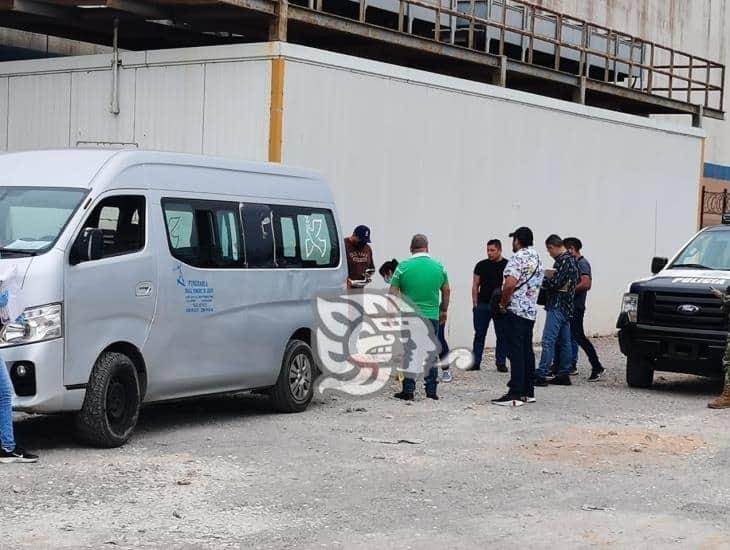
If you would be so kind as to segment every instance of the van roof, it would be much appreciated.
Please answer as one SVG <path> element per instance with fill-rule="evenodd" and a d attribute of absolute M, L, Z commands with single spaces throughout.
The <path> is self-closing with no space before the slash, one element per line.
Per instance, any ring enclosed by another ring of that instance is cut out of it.
<path fill-rule="evenodd" d="M 94 178 L 104 166 L 112 160 L 126 167 L 142 164 L 171 164 L 269 174 L 308 179 L 321 179 L 313 172 L 272 163 L 247 161 L 191 154 L 129 149 L 85 149 L 59 149 L 18 152 L 0 154 L 0 185 L 18 185 L 60 187 L 90 187 Z"/>

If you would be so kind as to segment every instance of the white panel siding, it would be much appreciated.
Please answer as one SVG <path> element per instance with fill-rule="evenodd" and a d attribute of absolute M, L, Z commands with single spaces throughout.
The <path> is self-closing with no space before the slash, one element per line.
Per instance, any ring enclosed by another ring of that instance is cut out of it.
<path fill-rule="evenodd" d="M 549 232 L 583 239 L 586 257 L 593 263 L 595 279 L 589 300 L 588 327 L 603 334 L 613 332 L 621 295 L 629 281 L 646 274 L 653 254 L 671 255 L 695 230 L 701 139 L 694 137 L 590 117 L 524 103 L 522 94 L 518 101 L 460 92 L 418 83 L 291 61 L 287 66 L 285 117 L 285 162 L 319 170 L 326 175 L 334 189 L 345 232 L 361 223 L 371 225 L 376 262 L 407 257 L 411 235 L 421 231 L 430 237 L 432 254 L 444 262 L 450 274 L 453 301 L 448 328 L 453 345 L 469 346 L 472 335 L 470 288 L 474 263 L 483 258 L 487 239 L 500 237 L 508 257 L 512 248 L 508 233 L 521 225 L 529 225 L 535 232 L 536 245 L 546 264 L 553 264 L 542 245 Z M 483 85 L 485 93 L 495 89 Z"/>
<path fill-rule="evenodd" d="M 134 141 L 135 81 L 135 70 L 120 70 L 119 88 L 120 104 L 120 112 L 117 116 L 109 112 L 112 94 L 112 78 L 111 71 L 78 72 L 72 74 L 71 131 L 71 147 L 80 142 L 118 142 L 130 143 Z"/>
<path fill-rule="evenodd" d="M 135 140 L 140 148 L 195 153 L 202 153 L 203 106 L 204 98 L 204 65 L 163 66 L 137 69 L 136 105 L 135 120 Z"/>
<path fill-rule="evenodd" d="M 0 78 L 0 151 L 7 149 L 7 135 L 8 113 L 8 98 L 9 82 L 8 78 Z"/>
<path fill-rule="evenodd" d="M 60 147 L 67 147 L 69 143 L 69 134 L 71 77 L 69 73 L 39 75 L 17 76 L 10 79 L 8 134 L 8 150 L 14 150 Z"/>
<path fill-rule="evenodd" d="M 206 68 L 205 119 L 203 150 L 205 154 L 243 158 L 254 160 L 267 160 L 268 152 L 269 113 L 271 78 L 271 63 L 267 60 L 261 61 L 218 63 L 209 64 Z"/>

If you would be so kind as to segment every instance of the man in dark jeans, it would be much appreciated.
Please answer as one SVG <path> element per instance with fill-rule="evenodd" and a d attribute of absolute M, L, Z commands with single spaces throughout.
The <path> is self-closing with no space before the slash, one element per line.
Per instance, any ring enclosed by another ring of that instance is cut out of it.
<path fill-rule="evenodd" d="M 572 349 L 572 356 L 573 366 L 577 365 L 579 347 L 585 352 L 592 369 L 588 381 L 595 381 L 602 380 L 606 370 L 602 365 L 595 349 L 585 333 L 584 322 L 587 294 L 592 285 L 592 274 L 590 262 L 582 256 L 582 242 L 577 237 L 571 237 L 564 240 L 565 247 L 572 256 L 576 259 L 579 271 L 580 279 L 575 291 L 575 309 L 571 324 L 573 344 Z"/>
<path fill-rule="evenodd" d="M 501 288 L 503 281 L 503 274 L 508 261 L 502 257 L 502 243 L 494 238 L 487 243 L 487 258 L 477 263 L 474 269 L 472 291 L 474 336 L 473 349 L 474 363 L 470 370 L 480 370 L 486 338 L 490 322 L 494 319 L 496 338 L 496 367 L 499 372 L 508 372 L 506 364 L 506 347 L 504 333 L 504 324 L 500 318 L 493 317 L 490 304 L 491 298 L 495 290 Z"/>
<path fill-rule="evenodd" d="M 438 334 L 440 324 L 445 326 L 450 298 L 450 289 L 446 270 L 441 263 L 431 258 L 429 254 L 429 244 L 426 235 L 418 234 L 411 239 L 411 257 L 399 263 L 391 280 L 389 293 L 404 296 L 409 299 L 423 318 L 433 326 L 434 336 Z M 424 380 L 427 398 L 437 400 L 438 368 L 435 362 L 427 366 Z M 403 381 L 403 390 L 393 396 L 399 399 L 409 401 L 413 400 L 416 387 L 416 382 L 414 378 L 406 376 Z"/>
<path fill-rule="evenodd" d="M 534 384 L 535 359 L 532 340 L 534 325 L 537 314 L 537 298 L 543 279 L 544 271 L 538 255 L 533 246 L 534 239 L 532 231 L 526 227 L 520 227 L 509 236 L 513 238 L 513 255 L 504 270 L 504 280 L 498 314 L 505 317 L 511 375 L 508 385 L 509 390 L 505 395 L 491 402 L 496 405 L 516 407 L 535 402 Z"/>

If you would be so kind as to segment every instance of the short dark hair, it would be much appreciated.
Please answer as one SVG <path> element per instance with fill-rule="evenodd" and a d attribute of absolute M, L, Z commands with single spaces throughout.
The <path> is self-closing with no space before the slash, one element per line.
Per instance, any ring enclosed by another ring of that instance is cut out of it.
<path fill-rule="evenodd" d="M 524 247 L 529 247 L 533 246 L 534 242 L 534 238 L 532 230 L 529 228 L 524 226 L 517 229 L 513 232 L 508 236 L 516 240 Z"/>
<path fill-rule="evenodd" d="M 389 271 L 394 273 L 398 265 L 398 261 L 396 259 L 392 259 L 392 260 L 384 262 L 379 268 L 379 272 L 381 276 L 385 277 L 385 273 Z"/>
<path fill-rule="evenodd" d="M 410 245 L 411 250 L 416 250 L 423 249 L 427 248 L 429 244 L 428 239 L 425 235 L 421 234 L 417 234 L 412 237 L 411 243 L 411 247 Z"/>
<path fill-rule="evenodd" d="M 576 237 L 568 237 L 563 240 L 564 245 L 567 247 L 573 248 L 578 251 L 582 250 L 583 245 L 580 239 Z"/>
<path fill-rule="evenodd" d="M 488 241 L 487 246 L 495 246 L 500 249 L 502 249 L 502 244 L 500 240 L 498 239 L 492 239 Z"/>
<path fill-rule="evenodd" d="M 546 246 L 556 247 L 560 247 L 564 246 L 564 242 L 562 238 L 556 234 L 552 234 L 547 237 L 547 238 L 545 242 Z"/>

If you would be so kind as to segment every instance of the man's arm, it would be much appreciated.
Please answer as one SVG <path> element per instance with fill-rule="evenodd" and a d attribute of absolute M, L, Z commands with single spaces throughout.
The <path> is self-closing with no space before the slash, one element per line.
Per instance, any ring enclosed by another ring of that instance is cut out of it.
<path fill-rule="evenodd" d="M 502 294 L 500 302 L 500 309 L 505 310 L 509 304 L 511 300 L 518 283 L 518 279 L 510 275 L 505 277 L 502 289 Z"/>
<path fill-rule="evenodd" d="M 478 303 L 478 299 L 480 283 L 480 276 L 475 274 L 473 276 L 472 293 L 472 297 L 473 307 L 476 307 Z"/>
<path fill-rule="evenodd" d="M 543 281 L 543 287 L 548 290 L 559 290 L 563 288 L 568 281 L 569 275 L 568 262 L 562 261 L 558 267 L 557 265 L 557 270 L 554 276 L 550 278 L 546 277 Z"/>
<path fill-rule="evenodd" d="M 575 290 L 576 294 L 587 292 L 591 289 L 592 285 L 592 278 L 588 275 L 582 274 L 579 282 L 576 286 Z"/>
<path fill-rule="evenodd" d="M 443 324 L 447 321 L 447 313 L 450 301 L 450 287 L 447 281 L 441 288 L 441 294 L 440 317 L 440 323 Z"/>

